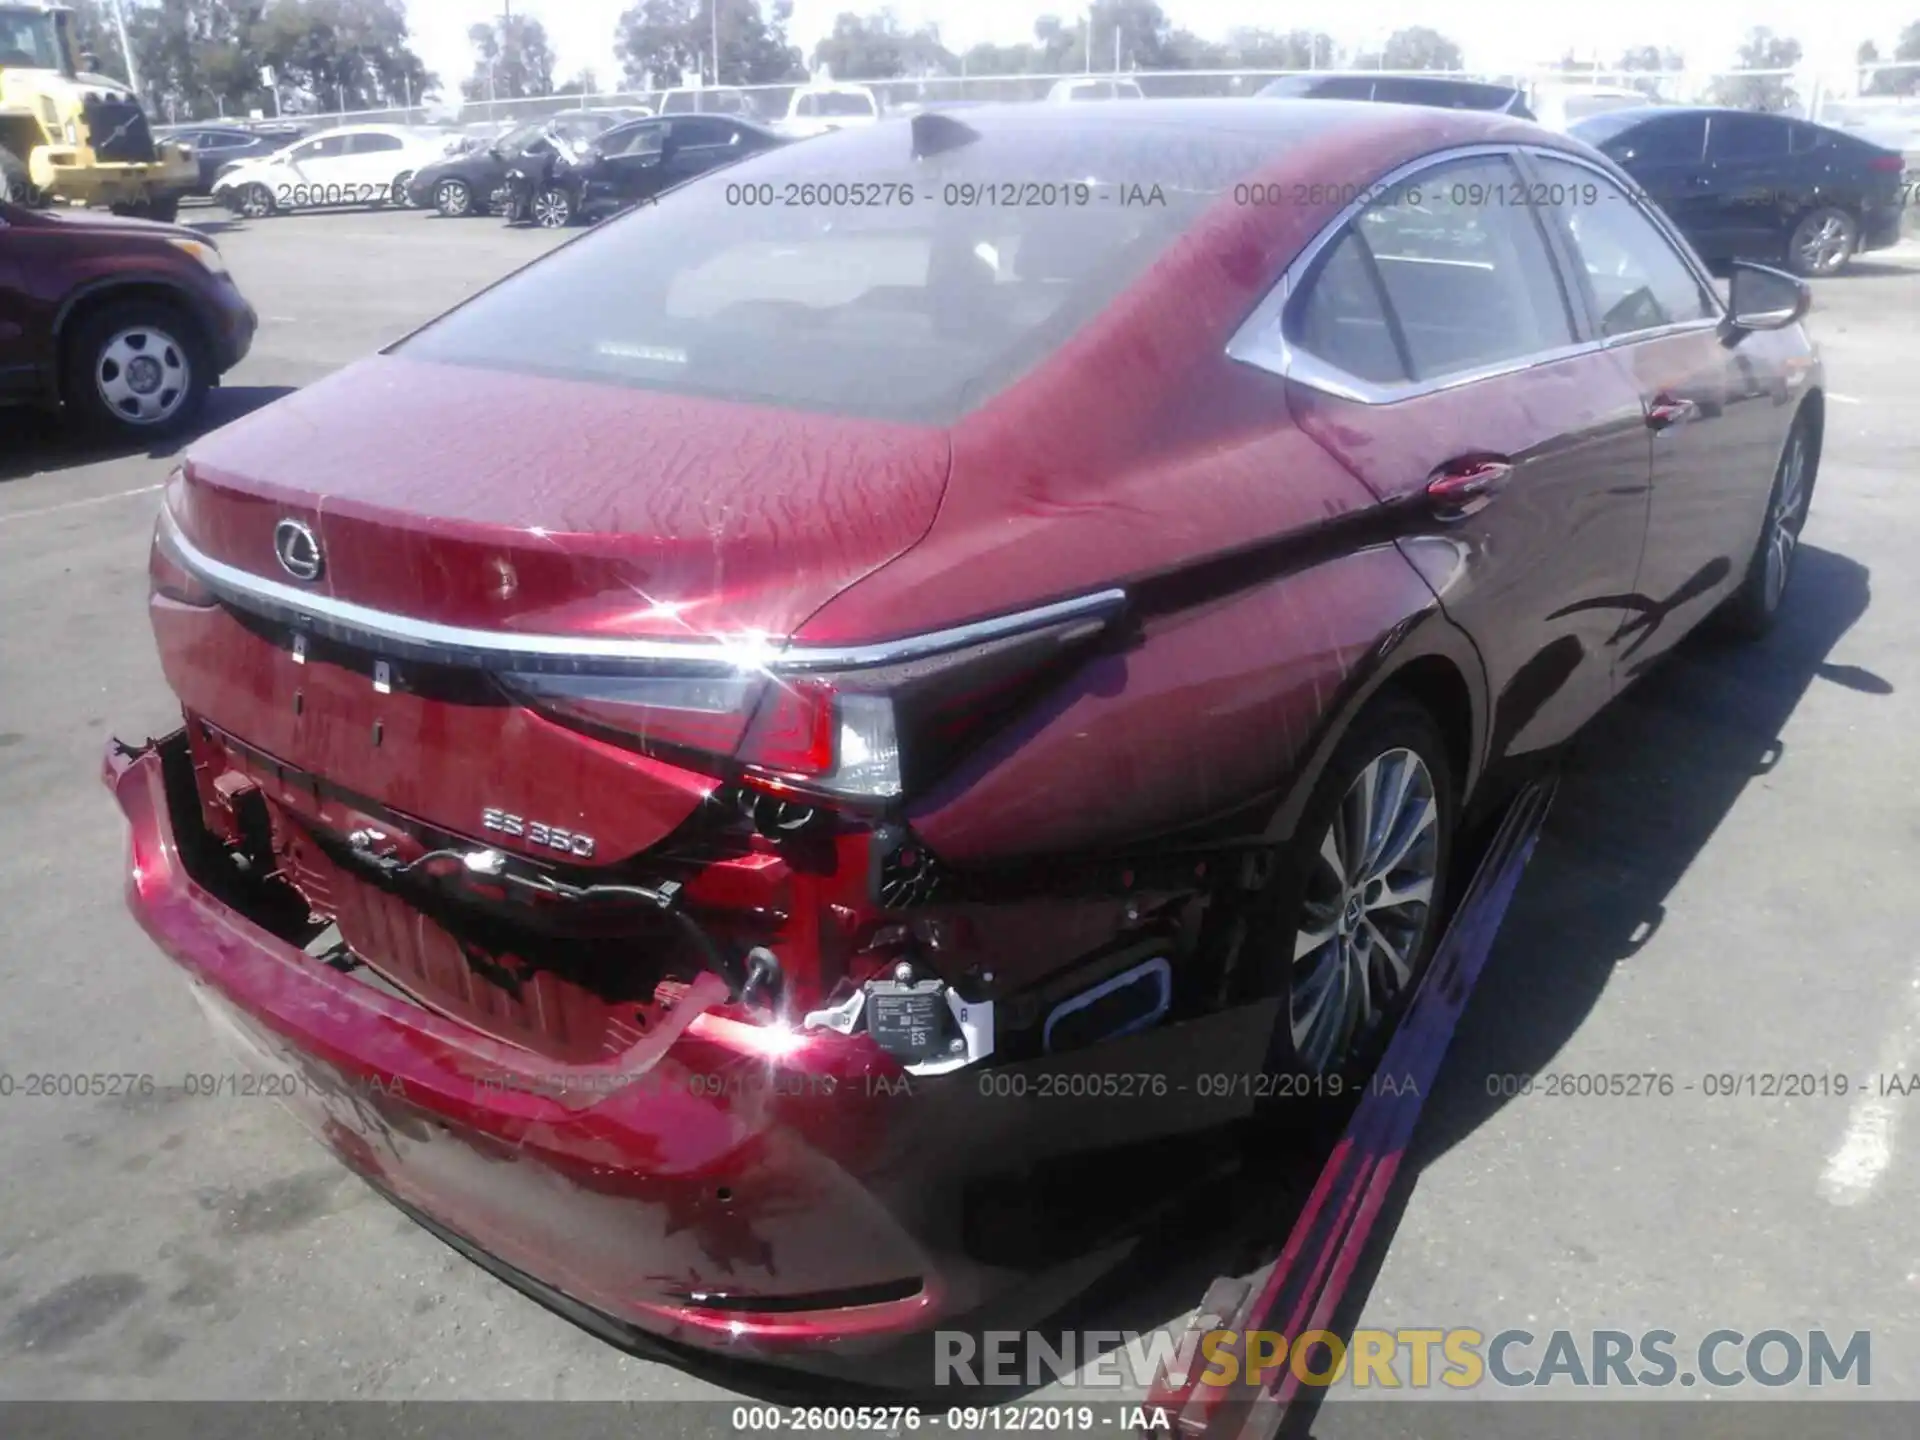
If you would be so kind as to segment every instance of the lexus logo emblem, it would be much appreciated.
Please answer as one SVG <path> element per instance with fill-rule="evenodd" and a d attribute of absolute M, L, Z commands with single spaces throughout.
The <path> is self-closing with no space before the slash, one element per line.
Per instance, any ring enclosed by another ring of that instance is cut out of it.
<path fill-rule="evenodd" d="M 324 567 L 324 557 L 318 540 L 310 526 L 296 520 L 283 518 L 276 527 L 274 539 L 275 552 L 280 564 L 289 574 L 302 581 L 316 581 Z"/>

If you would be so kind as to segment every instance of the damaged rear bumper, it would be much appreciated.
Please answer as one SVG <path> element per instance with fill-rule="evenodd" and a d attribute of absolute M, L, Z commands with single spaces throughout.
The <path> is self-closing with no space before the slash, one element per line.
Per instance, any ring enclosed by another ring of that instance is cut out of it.
<path fill-rule="evenodd" d="M 1228 1127 L 1251 1111 L 1247 1089 L 1220 1078 L 1257 1069 L 1275 1017 L 1269 1005 L 1244 1006 L 1062 1054 L 933 1076 L 911 1075 L 866 1035 L 749 1024 L 719 1013 L 727 987 L 705 976 L 628 1050 L 602 1063 L 568 1064 L 499 1040 L 308 954 L 214 875 L 185 731 L 137 749 L 111 745 L 103 775 L 131 825 L 127 901 L 144 930 L 188 972 L 209 1018 L 340 1159 L 452 1242 L 519 1286 L 621 1344 L 653 1339 L 827 1372 L 957 1320 L 1034 1317 L 1120 1259 L 1135 1221 L 1185 1180 L 1180 1165 L 1134 1165 L 1143 1149 Z M 1053 1196 L 1110 1160 L 1119 1163 L 1100 1214 Z"/>
<path fill-rule="evenodd" d="M 127 900 L 144 930 L 189 973 L 208 1017 L 292 1107 L 351 1168 L 474 1247 L 608 1316 L 673 1342 L 756 1352 L 919 1330 L 980 1293 L 982 1276 L 952 1276 L 880 1197 L 906 1179 L 888 1115 L 890 1059 L 869 1044 L 831 1033 L 773 1031 L 708 1013 L 726 987 L 707 976 L 634 1048 L 604 1064 L 565 1064 L 498 1041 L 323 963 L 215 895 L 193 872 L 197 822 L 167 768 L 189 764 L 183 732 L 139 750 L 109 749 L 103 775 L 131 825 Z"/>

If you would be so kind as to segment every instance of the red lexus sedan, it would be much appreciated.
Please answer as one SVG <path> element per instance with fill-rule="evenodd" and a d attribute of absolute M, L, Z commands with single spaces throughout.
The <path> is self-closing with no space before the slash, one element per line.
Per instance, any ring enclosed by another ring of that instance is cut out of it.
<path fill-rule="evenodd" d="M 1056 1167 L 1216 1122 L 1270 1093 L 1331 1093 L 1366 1073 L 1444 922 L 1458 839 L 1654 660 L 1710 617 L 1757 636 L 1780 607 L 1820 458 L 1825 401 L 1799 281 L 1743 265 L 1724 304 L 1692 252 L 1619 170 L 1584 146 L 1511 117 L 1365 104 L 1154 101 L 927 114 L 793 145 L 692 182 L 513 275 L 395 346 L 200 441 L 168 486 L 152 555 L 151 619 L 185 728 L 107 757 L 107 777 L 132 824 L 130 904 L 224 1029 L 275 1074 L 340 1158 L 474 1256 L 607 1331 L 774 1357 L 843 1356 L 996 1303 L 1023 1268 L 1008 1215 Z"/>

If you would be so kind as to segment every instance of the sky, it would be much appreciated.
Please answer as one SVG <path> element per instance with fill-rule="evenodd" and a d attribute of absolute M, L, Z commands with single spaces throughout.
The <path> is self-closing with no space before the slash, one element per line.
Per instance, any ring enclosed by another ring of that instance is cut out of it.
<path fill-rule="evenodd" d="M 1920 0 L 1843 0 L 1829 7 L 1793 0 L 1613 0 L 1603 3 L 1436 6 L 1416 0 L 1322 0 L 1322 4 L 1280 5 L 1274 0 L 1160 0 L 1172 23 L 1214 40 L 1241 26 L 1321 29 L 1347 47 L 1376 46 L 1392 30 L 1414 24 L 1430 24 L 1461 44 L 1470 67 L 1505 70 L 1548 64 L 1570 49 L 1612 61 L 1628 46 L 1655 43 L 1682 51 L 1690 68 L 1726 68 L 1749 27 L 1763 25 L 1800 40 L 1810 61 L 1825 70 L 1846 69 L 1860 41 L 1873 39 L 1887 55 L 1901 26 L 1920 18 Z M 1011 43 L 1030 38 L 1037 14 L 1079 14 L 1071 0 L 895 0 L 891 7 L 906 27 L 935 23 L 947 48 L 959 52 L 979 42 Z M 606 85 L 620 75 L 612 43 L 618 19 L 632 0 L 511 0 L 514 12 L 540 18 L 556 51 L 560 79 L 591 66 Z M 405 0 L 417 50 L 450 93 L 472 69 L 467 27 L 499 13 L 502 0 Z M 829 0 L 796 0 L 788 37 L 808 55 L 842 11 L 871 12 L 881 4 Z"/>

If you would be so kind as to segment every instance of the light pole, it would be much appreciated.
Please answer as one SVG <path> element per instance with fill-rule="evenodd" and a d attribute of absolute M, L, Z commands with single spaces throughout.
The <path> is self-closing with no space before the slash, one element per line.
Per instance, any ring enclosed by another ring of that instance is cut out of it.
<path fill-rule="evenodd" d="M 1094 20 L 1094 6 L 1089 4 L 1086 16 L 1086 33 L 1084 45 L 1085 57 L 1085 73 L 1092 74 L 1091 56 Z"/>
<path fill-rule="evenodd" d="M 123 50 L 123 55 L 127 69 L 129 85 L 137 96 L 142 89 L 129 38 L 121 0 L 113 0 L 113 10 L 117 29 Z"/>
<path fill-rule="evenodd" d="M 717 87 L 720 82 L 720 65 L 718 25 L 719 0 L 709 0 L 710 12 L 711 39 L 713 62 L 713 84 Z"/>

